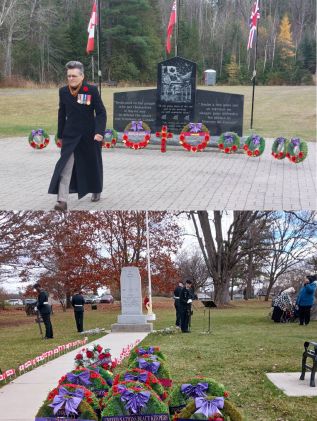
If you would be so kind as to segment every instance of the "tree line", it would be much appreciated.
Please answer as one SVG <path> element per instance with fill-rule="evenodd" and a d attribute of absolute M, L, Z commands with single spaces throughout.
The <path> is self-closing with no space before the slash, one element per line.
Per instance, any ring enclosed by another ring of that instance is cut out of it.
<path fill-rule="evenodd" d="M 21 78 L 41 83 L 60 83 L 64 78 L 64 64 L 71 59 L 85 63 L 88 79 L 93 80 L 96 74 L 96 53 L 89 56 L 85 53 L 87 40 L 87 28 L 93 1 L 79 0 L 0 0 L 0 79 Z M 197 62 L 199 79 L 202 80 L 204 70 L 209 68 L 217 70 L 217 78 L 220 83 L 239 84 L 250 83 L 254 64 L 254 48 L 248 52 L 246 48 L 249 30 L 249 18 L 253 0 L 179 0 L 178 55 Z M 167 26 L 173 0 L 101 0 L 101 57 L 103 80 L 129 81 L 133 83 L 155 83 L 157 63 L 167 58 L 164 46 Z M 259 22 L 257 80 L 261 84 L 312 84 L 316 66 L 316 0 L 260 0 L 261 18 Z"/>

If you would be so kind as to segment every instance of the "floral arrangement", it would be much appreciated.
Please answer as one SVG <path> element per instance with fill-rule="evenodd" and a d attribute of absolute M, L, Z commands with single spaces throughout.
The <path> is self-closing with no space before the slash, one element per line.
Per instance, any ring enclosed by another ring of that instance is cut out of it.
<path fill-rule="evenodd" d="M 189 400 L 189 399 L 199 397 L 210 395 L 214 395 L 228 397 L 228 392 L 225 391 L 224 385 L 215 381 L 214 379 L 205 377 L 195 377 L 173 387 L 169 395 L 168 402 L 172 413 L 186 406 Z"/>
<path fill-rule="evenodd" d="M 74 370 L 68 373 L 61 378 L 58 383 L 60 385 L 72 383 L 70 384 L 76 384 L 81 385 L 94 392 L 97 397 L 103 397 L 105 393 L 109 390 L 109 386 L 106 381 L 102 378 L 100 374 L 92 370 L 82 367 Z"/>
<path fill-rule="evenodd" d="M 122 140 L 126 147 L 133 149 L 140 149 L 145 148 L 148 144 L 150 140 L 151 134 L 150 128 L 147 124 L 140 120 L 141 121 L 133 121 L 126 126 L 124 130 L 124 134 L 123 135 Z M 143 137 L 142 139 L 137 141 L 133 141 L 129 140 L 129 134 L 130 134 L 134 137 L 138 135 L 142 135 Z"/>
<path fill-rule="evenodd" d="M 102 403 L 103 407 L 105 407 L 107 403 L 114 395 L 118 394 L 122 387 L 123 386 L 127 388 L 136 388 L 140 389 L 153 391 L 153 389 L 148 385 L 144 383 L 137 381 L 122 381 L 118 383 L 113 385 L 113 386 L 107 395 L 103 398 Z"/>
<path fill-rule="evenodd" d="M 181 332 L 180 329 L 175 326 L 171 326 L 163 329 L 155 330 L 153 333 L 153 335 L 170 335 L 179 334 Z"/>
<path fill-rule="evenodd" d="M 263 154 L 265 147 L 265 142 L 264 138 L 258 135 L 254 134 L 247 138 L 243 147 L 244 152 L 250 157 L 258 157 Z"/>
<path fill-rule="evenodd" d="M 154 374 L 148 371 L 137 368 L 127 370 L 123 373 L 116 376 L 113 383 L 113 386 L 126 381 L 130 381 L 139 382 L 146 385 L 150 387 L 159 395 L 162 400 L 165 400 L 167 397 L 165 390 L 157 378 Z"/>
<path fill-rule="evenodd" d="M 168 406 L 156 395 L 154 391 L 148 390 L 144 390 L 144 388 L 136 387 L 127 387 L 124 385 L 118 385 L 116 391 L 110 399 L 106 401 L 105 407 L 102 412 L 103 421 L 107 419 L 107 417 L 116 416 L 138 415 L 153 414 L 168 414 Z"/>
<path fill-rule="evenodd" d="M 195 419 L 215 421 L 224 421 L 230 419 L 230 421 L 242 421 L 243 419 L 242 415 L 233 403 L 223 397 L 208 396 L 206 397 L 198 397 L 190 400 L 185 408 L 184 408 L 179 412 L 174 414 L 173 421 L 177 421 L 179 419 Z"/>
<path fill-rule="evenodd" d="M 308 148 L 307 143 L 299 138 L 293 138 L 288 142 L 287 146 L 287 149 L 286 156 L 291 162 L 296 163 L 300 163 L 300 162 L 304 161 L 307 156 L 308 152 Z"/>
<path fill-rule="evenodd" d="M 75 367 L 87 367 L 91 365 L 100 366 L 107 370 L 113 368 L 111 358 L 110 349 L 105 349 L 101 346 L 97 344 L 92 345 L 82 349 L 75 357 Z"/>
<path fill-rule="evenodd" d="M 272 155 L 275 159 L 280 160 L 285 158 L 286 157 L 288 141 L 286 138 L 282 137 L 279 137 L 275 139 L 272 146 Z"/>
<path fill-rule="evenodd" d="M 223 152 L 228 154 L 233 153 L 234 153 L 239 149 L 240 145 L 240 139 L 238 135 L 236 133 L 232 132 L 226 132 L 219 137 L 218 142 L 218 148 Z"/>
<path fill-rule="evenodd" d="M 48 419 L 54 419 L 58 417 L 64 417 L 64 416 L 72 418 L 76 417 L 77 419 L 98 421 L 98 418 L 95 412 L 100 410 L 99 402 L 93 392 L 90 391 L 82 386 L 71 384 L 64 384 L 54 389 L 49 393 L 47 398 L 37 413 L 35 420 L 40 419 L 43 421 L 44 416 Z"/>
<path fill-rule="evenodd" d="M 161 384 L 165 387 L 171 387 L 172 382 L 169 370 L 165 361 L 161 359 L 155 355 L 152 355 L 148 357 L 140 357 L 131 362 L 129 368 L 134 369 L 132 368 L 137 368 L 148 371 L 155 375 L 159 380 Z"/>
<path fill-rule="evenodd" d="M 203 151 L 206 147 L 210 139 L 209 131 L 207 127 L 201 123 L 189 123 L 188 125 L 184 126 L 180 134 L 179 139 L 180 143 L 187 151 L 194 152 L 199 152 Z M 202 141 L 196 145 L 192 145 L 185 141 L 187 136 L 193 137 L 198 136 L 203 137 Z"/>
<path fill-rule="evenodd" d="M 160 137 L 161 139 L 161 152 L 164 153 L 166 152 L 166 148 L 167 138 L 172 138 L 173 136 L 174 135 L 170 132 L 168 132 L 168 129 L 166 125 L 163 125 L 161 131 L 156 132 L 156 137 Z"/>
<path fill-rule="evenodd" d="M 115 147 L 116 144 L 118 139 L 118 134 L 116 130 L 112 129 L 106 129 L 104 135 L 104 137 L 102 143 L 102 147 L 108 149 L 114 147 Z"/>
<path fill-rule="evenodd" d="M 49 137 L 48 133 L 44 130 L 40 128 L 36 130 L 32 130 L 28 138 L 28 141 L 31 147 L 35 149 L 44 149 L 49 143 Z"/>
<path fill-rule="evenodd" d="M 92 365 L 87 367 L 88 369 L 93 371 L 99 374 L 106 382 L 109 387 L 111 387 L 113 383 L 113 378 L 114 376 L 112 372 L 101 367 L 101 366 Z"/>
<path fill-rule="evenodd" d="M 135 348 L 131 350 L 131 353 L 128 361 L 129 361 L 130 364 L 135 358 L 142 357 L 146 356 L 147 357 L 151 355 L 155 355 L 162 359 L 162 360 L 166 360 L 164 354 L 160 351 L 160 347 L 156 346 L 146 346 L 144 347 L 135 347 Z"/>

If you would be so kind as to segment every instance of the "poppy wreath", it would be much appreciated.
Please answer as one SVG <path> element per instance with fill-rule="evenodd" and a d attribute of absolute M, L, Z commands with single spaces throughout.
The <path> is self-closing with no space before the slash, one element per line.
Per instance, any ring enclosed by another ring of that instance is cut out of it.
<path fill-rule="evenodd" d="M 163 125 L 161 131 L 156 132 L 156 137 L 162 138 L 161 139 L 161 152 L 164 153 L 166 152 L 166 148 L 167 138 L 172 138 L 173 136 L 174 135 L 170 132 L 168 132 L 168 129 L 166 125 Z"/>
<path fill-rule="evenodd" d="M 189 123 L 188 125 L 184 126 L 180 134 L 179 139 L 180 144 L 188 151 L 193 152 L 199 152 L 203 151 L 206 147 L 210 139 L 209 131 L 207 127 L 201 123 Z M 197 145 L 192 145 L 187 142 L 186 141 L 187 136 L 203 136 L 203 140 Z"/>
<path fill-rule="evenodd" d="M 282 137 L 279 137 L 275 139 L 272 146 L 272 155 L 275 159 L 280 160 L 284 159 L 286 156 L 287 151 L 288 141 L 286 138 Z"/>
<path fill-rule="evenodd" d="M 123 373 L 117 375 L 114 380 L 113 384 L 114 386 L 120 383 L 127 381 L 132 381 L 139 382 L 148 386 L 152 388 L 161 398 L 163 400 L 167 399 L 167 395 L 163 387 L 157 378 L 154 374 L 148 371 L 137 368 L 127 370 Z"/>
<path fill-rule="evenodd" d="M 108 417 L 118 416 L 162 414 L 168 415 L 168 407 L 153 390 L 146 390 L 142 387 L 127 387 L 124 385 L 118 385 L 116 392 L 114 392 L 112 397 L 106 401 L 105 406 L 102 412 L 102 420 L 107 421 Z"/>
<path fill-rule="evenodd" d="M 101 367 L 96 365 L 92 365 L 87 367 L 88 369 L 93 371 L 99 374 L 106 382 L 109 387 L 111 387 L 113 383 L 113 377 L 114 377 L 112 372 Z M 114 362 L 112 362 L 112 365 L 114 365 Z M 115 365 L 114 367 L 111 368 L 115 368 Z"/>
<path fill-rule="evenodd" d="M 86 368 L 81 367 L 68 373 L 61 378 L 58 383 L 59 385 L 66 384 L 76 384 L 81 385 L 85 387 L 95 393 L 98 398 L 103 397 L 105 393 L 110 389 L 107 383 L 101 376 L 101 375 L 94 371 L 90 370 Z"/>
<path fill-rule="evenodd" d="M 116 130 L 112 129 L 106 129 L 104 134 L 104 138 L 102 142 L 102 147 L 108 149 L 116 146 L 116 145 L 118 138 L 118 134 Z"/>
<path fill-rule="evenodd" d="M 264 138 L 258 135 L 253 134 L 247 138 L 243 147 L 244 152 L 250 157 L 259 157 L 264 152 L 265 146 L 265 142 Z"/>
<path fill-rule="evenodd" d="M 128 362 L 130 363 L 131 362 L 136 358 L 144 356 L 156 355 L 163 360 L 167 360 L 166 359 L 164 355 L 160 350 L 160 347 L 156 346 L 152 346 L 138 347 L 133 348 L 131 351 Z"/>
<path fill-rule="evenodd" d="M 121 381 L 116 384 L 113 385 L 113 386 L 107 395 L 103 398 L 102 402 L 102 406 L 105 407 L 107 403 L 113 396 L 118 394 L 122 388 L 123 385 L 126 388 L 136 388 L 153 391 L 153 389 L 148 385 L 144 383 L 136 381 Z"/>
<path fill-rule="evenodd" d="M 306 142 L 298 138 L 292 138 L 288 144 L 287 147 L 287 151 L 286 156 L 291 162 L 295 163 L 299 163 L 303 161 L 304 161 L 307 156 L 308 152 L 308 147 Z"/>
<path fill-rule="evenodd" d="M 160 382 L 164 388 L 168 388 L 172 386 L 172 382 L 170 373 L 168 368 L 166 362 L 155 355 L 152 355 L 148 357 L 140 357 L 136 359 L 130 363 L 129 369 L 137 368 L 148 371 L 155 375 Z"/>
<path fill-rule="evenodd" d="M 147 124 L 140 120 L 141 121 L 133 121 L 126 126 L 124 130 L 124 134 L 123 135 L 122 140 L 126 147 L 137 150 L 137 149 L 141 149 L 147 147 L 147 146 L 150 141 L 151 133 L 150 128 Z M 129 133 L 132 133 L 137 135 L 138 133 L 143 135 L 143 138 L 139 141 L 133 141 L 129 140 Z"/>
<path fill-rule="evenodd" d="M 214 395 L 228 397 L 228 393 L 225 389 L 224 385 L 215 381 L 214 379 L 205 377 L 196 377 L 185 381 L 173 387 L 169 395 L 168 403 L 169 403 L 171 413 L 175 413 L 187 405 L 188 401 L 192 398 L 205 396 L 209 394 L 210 395 Z"/>
<path fill-rule="evenodd" d="M 29 143 L 32 148 L 37 149 L 42 149 L 46 148 L 49 143 L 49 137 L 48 133 L 44 130 L 40 128 L 36 130 L 32 130 L 28 138 Z"/>
<path fill-rule="evenodd" d="M 105 349 L 97 343 L 82 349 L 75 357 L 75 367 L 87 367 L 91 365 L 100 366 L 106 370 L 114 368 L 111 359 L 110 349 Z"/>
<path fill-rule="evenodd" d="M 98 417 L 96 411 L 100 410 L 99 402 L 94 393 L 82 386 L 71 384 L 64 384 L 59 386 L 51 391 L 36 415 L 35 421 L 39 420 L 43 421 L 44 419 L 53 420 L 59 417 L 63 417 L 76 418 L 76 419 L 98 421 Z"/>
<path fill-rule="evenodd" d="M 58 148 L 61 148 L 62 146 L 62 140 L 58 138 L 57 133 L 54 138 L 55 143 Z"/>
<path fill-rule="evenodd" d="M 218 148 L 223 152 L 228 154 L 236 152 L 239 149 L 240 145 L 240 139 L 238 135 L 236 133 L 232 132 L 226 132 L 221 135 L 218 140 Z"/>
<path fill-rule="evenodd" d="M 222 421 L 230 419 L 230 421 L 242 421 L 243 417 L 241 413 L 233 403 L 221 396 L 220 397 L 214 396 L 207 396 L 205 397 L 198 397 L 190 400 L 186 406 L 180 412 L 173 414 L 173 421 L 177 421 L 179 419 L 195 419 L 215 421 Z"/>

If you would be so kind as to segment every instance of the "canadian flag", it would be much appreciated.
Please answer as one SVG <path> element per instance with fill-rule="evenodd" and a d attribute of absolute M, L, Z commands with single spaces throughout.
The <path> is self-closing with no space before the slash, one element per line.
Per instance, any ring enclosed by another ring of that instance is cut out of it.
<path fill-rule="evenodd" d="M 87 46 L 86 50 L 88 54 L 92 53 L 94 50 L 94 43 L 95 31 L 95 27 L 97 23 L 97 8 L 96 1 L 94 1 L 91 16 L 88 27 L 88 39 Z"/>
<path fill-rule="evenodd" d="M 174 0 L 170 17 L 167 30 L 166 46 L 166 50 L 168 54 L 171 52 L 171 38 L 173 31 L 177 18 L 177 11 L 176 0 Z"/>

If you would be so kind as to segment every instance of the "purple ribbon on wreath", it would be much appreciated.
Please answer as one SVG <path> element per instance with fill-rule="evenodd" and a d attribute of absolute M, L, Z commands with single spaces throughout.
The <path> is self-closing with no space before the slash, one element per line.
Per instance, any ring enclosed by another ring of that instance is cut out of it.
<path fill-rule="evenodd" d="M 218 413 L 222 414 L 221 413 L 218 409 L 223 409 L 224 405 L 224 398 L 222 397 L 218 397 L 212 400 L 208 400 L 208 399 L 201 397 L 197 397 L 199 398 L 195 398 L 195 405 L 197 410 L 194 414 L 203 414 L 207 419 Z"/>
<path fill-rule="evenodd" d="M 53 408 L 54 416 L 65 404 L 65 410 L 67 417 L 71 414 L 79 414 L 76 410 L 80 404 L 84 397 L 84 391 L 81 389 L 77 389 L 73 392 L 68 391 L 65 387 L 59 387 L 59 394 L 54 397 L 53 402 L 49 406 Z"/>
<path fill-rule="evenodd" d="M 259 145 L 260 143 L 260 136 L 256 135 L 253 135 L 252 137 L 252 141 L 254 145 Z"/>
<path fill-rule="evenodd" d="M 226 133 L 224 134 L 224 138 L 227 144 L 228 143 L 233 143 L 234 139 L 234 136 L 232 134 Z"/>
<path fill-rule="evenodd" d="M 156 361 L 151 362 L 153 363 L 148 362 L 144 359 L 138 359 L 139 368 L 144 370 L 149 371 L 154 374 L 157 372 L 160 366 L 160 362 Z"/>
<path fill-rule="evenodd" d="M 196 398 L 197 397 L 201 397 L 206 396 L 205 390 L 206 392 L 208 389 L 208 383 L 204 383 L 206 382 L 202 383 L 198 383 L 195 387 L 191 384 L 182 384 L 181 387 L 181 392 L 187 395 L 187 397 L 192 397 Z"/>
<path fill-rule="evenodd" d="M 134 131 L 142 131 L 143 129 L 143 123 L 140 119 L 140 121 L 132 121 L 131 124 L 131 129 Z"/>
<path fill-rule="evenodd" d="M 276 142 L 280 145 L 285 143 L 286 139 L 282 137 L 278 137 L 276 140 Z"/>
<path fill-rule="evenodd" d="M 299 146 L 300 144 L 300 139 L 298 138 L 292 138 L 291 141 L 292 145 L 295 147 Z"/>
<path fill-rule="evenodd" d="M 197 133 L 199 133 L 202 129 L 202 123 L 189 123 L 189 128 L 190 132 Z"/>
<path fill-rule="evenodd" d="M 42 136 L 43 134 L 43 129 L 39 129 L 37 130 L 32 130 L 32 131 L 31 133 L 33 138 L 37 135 Z"/>
<path fill-rule="evenodd" d="M 124 387 L 118 387 L 118 390 L 121 395 L 121 401 L 124 402 L 125 409 L 135 414 L 139 413 L 142 408 L 146 405 L 150 398 L 150 392 L 146 391 L 133 391 L 128 389 Z"/>
<path fill-rule="evenodd" d="M 139 355 L 148 354 L 153 354 L 154 352 L 154 347 L 150 346 L 151 347 L 146 348 L 148 349 L 144 348 L 138 348 L 138 351 L 137 351 Z"/>
<path fill-rule="evenodd" d="M 89 379 L 90 378 L 90 374 L 89 371 L 83 371 L 77 374 L 71 373 L 71 372 L 67 374 L 67 379 L 70 383 L 75 384 L 82 385 L 87 386 L 85 385 L 90 385 L 91 383 Z"/>
<path fill-rule="evenodd" d="M 146 383 L 148 375 L 147 373 L 141 373 L 137 375 L 134 375 L 130 373 L 125 373 L 124 378 L 125 381 L 138 381 L 144 383 Z"/>

